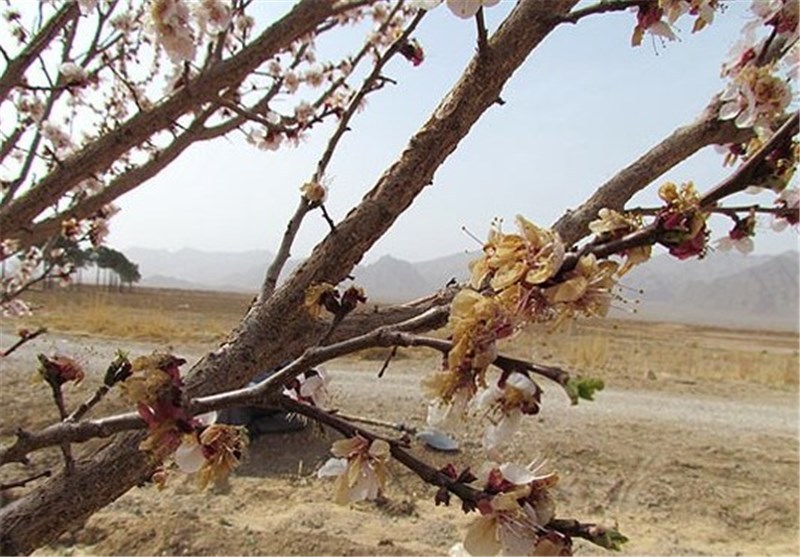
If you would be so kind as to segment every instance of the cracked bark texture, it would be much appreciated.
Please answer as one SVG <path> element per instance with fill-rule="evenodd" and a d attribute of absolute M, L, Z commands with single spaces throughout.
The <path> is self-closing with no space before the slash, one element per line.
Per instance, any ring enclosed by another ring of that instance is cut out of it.
<path fill-rule="evenodd" d="M 271 298 L 252 307 L 225 344 L 194 365 L 187 382 L 187 395 L 195 397 L 241 386 L 255 374 L 301 352 L 317 340 L 319 332 L 302 308 L 305 289 L 318 280 L 338 284 L 433 178 L 434 173 L 482 115 L 499 97 L 503 86 L 528 55 L 545 38 L 578 0 L 525 0 L 519 3 L 482 50 L 475 55 L 463 75 L 422 128 L 413 136 L 397 161 L 384 172 L 375 186 L 315 249 L 309 258 Z M 138 448 L 143 433 L 125 434 L 91 459 L 78 462 L 71 476 L 59 475 L 0 511 L 0 549 L 5 554 L 26 554 L 51 541 L 148 477 L 154 465 Z M 71 175 L 57 170 L 58 179 L 47 177 L 47 187 L 35 188 L 36 196 L 53 195 L 98 167 L 98 160 L 110 160 L 126 151 L 115 134 L 82 151 L 77 157 L 87 158 L 88 169 L 70 163 Z M 146 114 L 137 125 L 151 130 L 179 115 L 176 107 L 186 95 L 202 98 L 219 90 L 210 77 L 207 86 L 180 93 L 164 104 L 174 109 L 161 111 L 159 118 Z M 32 201 L 21 198 L 8 226 L 18 229 L 35 216 Z M 307 25 L 330 7 L 330 3 L 306 2 Z M 240 75 L 228 75 L 229 68 L 220 68 L 215 78 L 233 84 Z M 139 127 L 129 133 L 144 133 Z"/>

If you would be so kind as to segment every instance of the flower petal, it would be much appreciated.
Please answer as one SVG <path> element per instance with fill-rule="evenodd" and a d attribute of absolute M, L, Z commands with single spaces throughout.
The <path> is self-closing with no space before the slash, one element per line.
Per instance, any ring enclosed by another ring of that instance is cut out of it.
<path fill-rule="evenodd" d="M 202 446 L 194 436 L 187 436 L 176 450 L 173 458 L 175 462 L 182 471 L 189 474 L 197 472 L 207 462 L 203 455 Z"/>
<path fill-rule="evenodd" d="M 347 459 L 343 458 L 330 458 L 317 472 L 317 478 L 339 476 L 344 474 L 347 468 Z"/>

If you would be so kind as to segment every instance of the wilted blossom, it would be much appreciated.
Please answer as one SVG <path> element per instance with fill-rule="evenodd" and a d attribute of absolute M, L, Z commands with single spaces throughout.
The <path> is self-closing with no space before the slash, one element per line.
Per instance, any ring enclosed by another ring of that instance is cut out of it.
<path fill-rule="evenodd" d="M 202 489 L 210 483 L 218 483 L 227 478 L 231 471 L 239 465 L 241 461 L 248 443 L 246 430 L 240 427 L 223 424 L 212 424 L 203 428 L 199 435 L 195 432 L 185 435 L 181 444 L 175 451 L 174 459 L 179 468 L 186 473 L 198 473 L 198 483 Z"/>
<path fill-rule="evenodd" d="M 405 42 L 400 48 L 399 53 L 412 63 L 415 66 L 419 66 L 424 60 L 425 55 L 422 47 L 416 39 L 412 39 Z"/>
<path fill-rule="evenodd" d="M 668 205 L 658 213 L 657 220 L 661 233 L 658 241 L 669 249 L 670 254 L 682 260 L 694 256 L 702 257 L 705 253 L 708 230 L 706 224 L 708 214 L 699 210 L 700 196 L 690 181 L 679 188 L 673 183 L 667 182 L 659 188 L 659 195 Z"/>
<path fill-rule="evenodd" d="M 318 318 L 321 316 L 323 307 L 334 314 L 339 308 L 338 293 L 333 285 L 324 282 L 311 285 L 307 290 L 306 293 L 304 306 L 313 318 Z"/>
<path fill-rule="evenodd" d="M 598 218 L 588 224 L 590 231 L 596 235 L 598 241 L 605 242 L 619 239 L 640 229 L 643 225 L 641 216 L 635 215 L 622 214 L 612 209 L 602 208 L 598 211 Z M 649 245 L 626 249 L 618 253 L 626 258 L 624 264 L 617 271 L 617 276 L 623 276 L 634 266 L 648 260 L 651 254 L 651 246 Z"/>
<path fill-rule="evenodd" d="M 502 382 L 492 383 L 486 388 L 478 392 L 472 402 L 473 410 L 476 414 L 489 422 L 484 432 L 482 441 L 484 449 L 490 456 L 496 456 L 498 449 L 510 440 L 518 429 L 523 415 L 537 413 L 539 408 L 540 390 L 536 383 L 524 374 L 513 372 Z"/>
<path fill-rule="evenodd" d="M 574 269 L 565 274 L 563 281 L 551 287 L 544 289 L 544 294 L 547 300 L 557 311 L 559 318 L 563 318 L 577 314 L 589 317 L 604 317 L 608 312 L 613 296 L 612 292 L 616 284 L 615 276 L 618 272 L 619 265 L 612 261 L 604 260 L 600 261 L 591 253 L 579 259 Z"/>
<path fill-rule="evenodd" d="M 559 269 L 564 257 L 564 245 L 557 233 L 551 230 L 538 227 L 523 217 L 518 215 L 517 222 L 520 234 L 505 234 L 496 229 L 492 230 L 484 247 L 485 256 L 471 264 L 472 277 L 471 281 L 472 287 L 479 288 L 488 277 L 493 290 L 500 291 L 518 282 L 527 285 L 537 285 L 544 282 L 555 274 Z"/>
<path fill-rule="evenodd" d="M 140 445 L 140 449 L 151 451 L 157 460 L 161 460 L 176 450 L 181 443 L 184 434 L 194 431 L 194 423 L 183 409 L 181 400 L 183 384 L 178 367 L 186 361 L 170 354 L 155 352 L 149 356 L 144 356 L 134 359 L 131 363 L 131 375 L 121 385 L 126 398 L 137 405 L 137 411 L 149 428 L 149 435 Z"/>
<path fill-rule="evenodd" d="M 317 473 L 318 477 L 337 477 L 336 486 L 335 503 L 346 504 L 363 500 L 373 500 L 384 490 L 388 474 L 387 466 L 390 456 L 390 446 L 385 440 L 377 439 L 371 442 L 361 436 L 357 435 L 351 438 L 334 442 L 331 451 L 335 458 L 329 459 Z"/>
<path fill-rule="evenodd" d="M 677 38 L 669 24 L 662 20 L 664 13 L 661 7 L 656 2 L 647 2 L 637 8 L 637 22 L 631 40 L 631 46 L 640 46 L 645 32 L 671 41 Z"/>
<path fill-rule="evenodd" d="M 60 354 L 55 354 L 49 357 L 43 354 L 38 354 L 39 365 L 38 372 L 39 376 L 49 384 L 58 387 L 68 382 L 80 383 L 85 376 L 84 368 L 76 359 Z"/>

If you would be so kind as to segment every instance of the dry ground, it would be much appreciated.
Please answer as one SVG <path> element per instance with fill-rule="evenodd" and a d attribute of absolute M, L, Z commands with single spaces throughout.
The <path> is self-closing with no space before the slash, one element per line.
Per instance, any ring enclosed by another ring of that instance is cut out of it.
<path fill-rule="evenodd" d="M 569 331 L 553 334 L 536 329 L 512 341 L 506 351 L 604 378 L 609 386 L 594 401 L 571 408 L 558 388 L 543 382 L 545 401 L 543 412 L 526 423 L 507 456 L 522 463 L 543 456 L 562 479 L 556 492 L 560 516 L 614 523 L 631 539 L 624 554 L 798 554 L 798 338 L 796 334 L 712 329 L 653 323 L 605 322 L 578 324 Z M 336 435 L 312 429 L 298 433 L 263 437 L 254 443 L 245 462 L 226 486 L 200 493 L 191 479 L 174 475 L 163 492 L 148 486 L 134 489 L 40 554 L 443 554 L 458 539 L 471 518 L 452 508 L 433 507 L 433 491 L 396 464 L 386 501 L 339 507 L 330 501 L 332 486 L 313 477 Z M 16 426 L 36 427 L 52 422 L 56 412 L 42 384 L 30 384 L 36 353 L 57 350 L 82 357 L 91 373 L 85 382 L 68 393 L 69 402 L 78 403 L 98 384 L 105 364 L 118 346 L 136 355 L 167 346 L 192 362 L 214 347 L 222 332 L 247 308 L 247 296 L 152 292 L 133 297 L 84 293 L 67 306 L 42 295 L 38 319 L 55 330 L 0 361 L 2 398 L 1 442 L 8 442 Z M 329 363 L 334 401 L 342 411 L 420 426 L 426 412 L 418 381 L 438 364 L 431 354 L 405 353 L 393 362 L 383 380 L 375 377 L 383 355 L 373 352 Z M 462 452 L 451 457 L 416 448 L 420 455 L 435 463 L 476 463 L 480 453 L 477 442 L 466 440 Z M 58 466 L 58 451 L 47 451 L 36 457 L 34 470 Z M 2 483 L 23 476 L 29 471 L 13 464 L 0 469 Z M 4 321 L 0 348 L 13 342 L 13 324 Z M 607 554 L 603 550 L 578 542 L 577 554 Z M 113 395 L 101 412 L 126 409 Z"/>

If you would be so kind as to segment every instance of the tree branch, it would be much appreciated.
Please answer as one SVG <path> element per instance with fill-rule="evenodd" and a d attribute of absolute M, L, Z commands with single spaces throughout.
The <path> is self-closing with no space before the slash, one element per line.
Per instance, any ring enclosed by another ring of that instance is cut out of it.
<path fill-rule="evenodd" d="M 22 77 L 29 67 L 44 50 L 61 30 L 71 21 L 78 17 L 80 13 L 77 2 L 68 2 L 63 5 L 29 43 L 23 51 L 13 60 L 7 66 L 0 80 L 0 103 L 4 101 L 12 89 L 21 83 Z"/>

